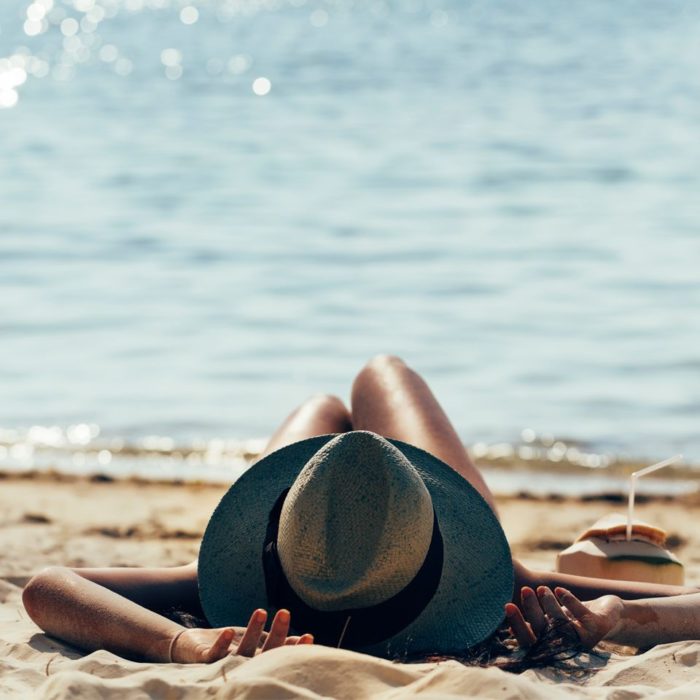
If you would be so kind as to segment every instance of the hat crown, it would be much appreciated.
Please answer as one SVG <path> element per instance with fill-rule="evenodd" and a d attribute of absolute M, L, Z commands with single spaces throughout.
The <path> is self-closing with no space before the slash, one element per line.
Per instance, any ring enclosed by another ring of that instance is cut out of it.
<path fill-rule="evenodd" d="M 336 436 L 314 454 L 301 471 L 287 494 L 280 517 L 277 546 L 280 560 L 289 584 L 304 602 L 318 610 L 341 610 L 366 607 L 385 601 L 398 593 L 414 578 L 424 561 L 431 542 L 434 518 L 431 497 L 421 477 L 407 458 L 387 440 L 371 432 L 355 431 Z"/>

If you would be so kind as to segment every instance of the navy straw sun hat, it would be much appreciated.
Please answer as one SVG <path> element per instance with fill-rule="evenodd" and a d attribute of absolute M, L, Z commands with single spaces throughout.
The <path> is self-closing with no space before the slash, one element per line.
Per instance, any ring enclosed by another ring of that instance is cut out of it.
<path fill-rule="evenodd" d="M 317 642 L 384 656 L 420 653 L 458 653 L 489 637 L 503 620 L 503 605 L 511 599 L 513 584 L 512 558 L 503 530 L 489 505 L 463 477 L 437 458 L 419 448 L 363 431 L 310 438 L 285 447 L 258 461 L 231 486 L 210 518 L 201 546 L 198 565 L 200 598 L 204 612 L 211 626 L 245 626 L 254 608 L 289 609 L 294 630 L 314 633 Z"/>

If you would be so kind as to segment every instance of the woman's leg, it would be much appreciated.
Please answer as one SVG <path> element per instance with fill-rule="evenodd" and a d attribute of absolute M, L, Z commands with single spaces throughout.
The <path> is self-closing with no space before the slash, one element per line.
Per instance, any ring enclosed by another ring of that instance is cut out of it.
<path fill-rule="evenodd" d="M 272 436 L 259 459 L 282 447 L 297 441 L 320 435 L 345 432 L 352 430 L 352 423 L 350 413 L 341 400 L 335 396 L 327 395 L 316 395 L 307 400 L 290 414 Z"/>
<path fill-rule="evenodd" d="M 425 381 L 399 358 L 387 355 L 380 355 L 369 361 L 355 379 L 352 391 L 352 421 L 354 430 L 368 430 L 390 438 L 399 439 L 426 450 L 450 465 L 476 489 L 496 512 L 494 498 L 480 473 L 473 463 L 450 421 Z"/>

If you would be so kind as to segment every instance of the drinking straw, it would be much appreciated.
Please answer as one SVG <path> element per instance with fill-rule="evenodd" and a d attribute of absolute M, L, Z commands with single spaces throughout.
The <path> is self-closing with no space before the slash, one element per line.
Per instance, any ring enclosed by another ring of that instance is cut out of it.
<path fill-rule="evenodd" d="M 626 540 L 630 542 L 632 533 L 632 523 L 634 511 L 635 493 L 637 479 L 645 475 L 658 470 L 682 460 L 684 455 L 680 454 L 654 464 L 632 473 L 630 477 L 628 504 L 627 526 L 626 531 Z"/>

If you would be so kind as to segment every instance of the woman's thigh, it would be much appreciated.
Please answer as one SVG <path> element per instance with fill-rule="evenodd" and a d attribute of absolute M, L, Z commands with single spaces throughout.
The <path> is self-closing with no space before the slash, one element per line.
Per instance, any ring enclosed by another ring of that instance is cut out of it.
<path fill-rule="evenodd" d="M 423 378 L 396 356 L 382 355 L 372 359 L 360 372 L 353 383 L 351 408 L 353 429 L 358 430 L 369 430 L 387 437 L 404 441 L 428 451 L 448 464 L 474 486 L 496 512 L 493 496 L 480 473 L 471 460 L 464 446 L 447 416 Z"/>

